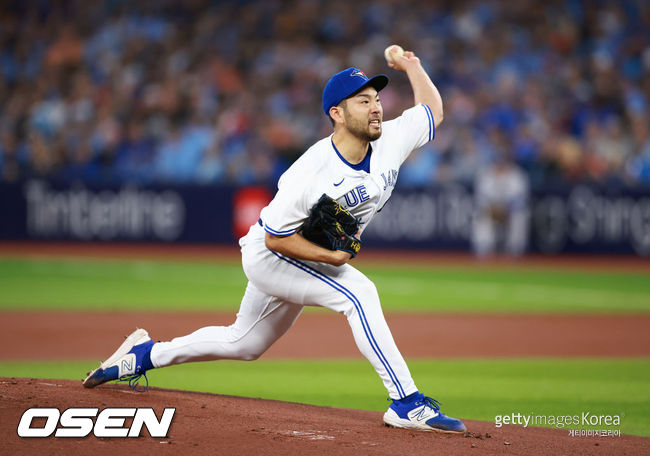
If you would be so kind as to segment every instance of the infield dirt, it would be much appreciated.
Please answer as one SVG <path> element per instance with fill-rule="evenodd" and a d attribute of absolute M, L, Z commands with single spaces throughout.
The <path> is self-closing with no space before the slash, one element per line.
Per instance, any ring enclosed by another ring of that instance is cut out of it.
<path fill-rule="evenodd" d="M 108 385 L 89 390 L 82 388 L 79 381 L 0 378 L 0 392 L 2 398 L 0 438 L 3 443 L 0 453 L 15 455 L 54 454 L 77 455 L 83 454 L 104 455 L 126 454 L 131 455 L 157 454 L 228 455 L 430 455 L 434 454 L 455 455 L 578 455 L 647 454 L 650 449 L 650 439 L 632 436 L 590 438 L 569 436 L 567 430 L 509 426 L 496 429 L 493 423 L 467 420 L 468 434 L 454 435 L 412 431 L 384 427 L 381 412 L 340 409 L 274 401 L 152 388 L 145 394 L 135 393 L 123 385 Z M 141 438 L 108 439 L 91 436 L 81 439 L 65 438 L 19 438 L 15 428 L 26 408 L 39 406 L 63 409 L 71 407 L 153 407 L 159 417 L 165 407 L 176 407 L 176 412 L 167 438 L 151 438 L 144 429 Z"/>
<path fill-rule="evenodd" d="M 387 314 L 386 318 L 402 354 L 407 358 L 510 357 L 576 357 L 625 357 L 650 356 L 650 315 L 519 315 Z M 21 360 L 102 359 L 113 351 L 121 336 L 126 336 L 137 327 L 146 328 L 154 340 L 165 340 L 184 335 L 205 326 L 231 324 L 234 320 L 234 313 L 75 312 L 2 312 L 0 320 L 0 360 Z M 361 358 L 345 317 L 332 312 L 307 312 L 300 316 L 294 326 L 264 354 L 263 358 L 345 359 Z"/>
<path fill-rule="evenodd" d="M 0 378 L 0 437 L 3 443 L 0 454 L 119 454 L 123 451 L 131 455 L 147 454 L 246 455 L 393 455 L 397 454 L 494 455 L 508 454 L 527 455 L 581 455 L 646 454 L 650 453 L 650 438 L 629 436 L 613 437 L 571 437 L 566 430 L 505 426 L 496 430 L 494 423 L 464 420 L 471 433 L 467 436 L 414 432 L 383 427 L 380 412 L 338 409 L 282 402 L 152 388 L 145 394 L 136 393 L 122 385 L 109 385 L 90 390 L 82 388 L 79 381 Z M 650 322 L 648 316 L 515 316 L 389 315 L 387 319 L 405 356 L 577 356 L 649 356 L 650 337 L 645 330 Z M 120 335 L 130 332 L 129 324 L 141 324 L 156 338 L 167 339 L 208 324 L 229 324 L 234 316 L 221 314 L 83 313 L 63 313 L 5 312 L 0 324 L 0 360 L 101 359 L 112 350 Z M 22 413 L 29 407 L 65 408 L 73 407 L 153 407 L 159 417 L 165 407 L 175 407 L 177 411 L 168 438 L 155 440 L 147 435 L 137 439 L 101 439 L 91 436 L 81 439 L 20 439 L 15 431 Z M 302 315 L 294 326 L 264 357 L 341 358 L 359 356 L 344 318 L 336 315 L 318 313 Z M 465 340 L 450 353 L 430 341 L 424 345 L 417 337 L 432 337 L 429 331 L 412 331 L 413 327 L 429 328 L 434 324 L 439 328 L 437 337 L 447 337 L 455 331 L 456 340 Z M 596 344 L 604 330 L 622 335 L 617 344 Z M 557 345 L 537 342 L 545 331 L 553 331 Z M 577 328 L 582 332 L 581 338 L 573 338 Z"/>

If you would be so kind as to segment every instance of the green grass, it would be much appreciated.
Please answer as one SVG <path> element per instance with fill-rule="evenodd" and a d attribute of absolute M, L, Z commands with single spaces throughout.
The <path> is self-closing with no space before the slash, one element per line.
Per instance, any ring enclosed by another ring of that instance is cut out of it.
<path fill-rule="evenodd" d="M 615 311 L 650 311 L 650 276 L 640 274 L 568 271 L 499 269 L 441 268 L 380 268 L 370 267 L 365 271 L 377 285 L 384 303 L 408 302 L 410 308 L 423 310 L 429 308 L 440 310 L 493 312 L 498 311 L 584 312 Z"/>
<path fill-rule="evenodd" d="M 107 310 L 119 309 L 130 310 L 196 310 L 237 309 L 247 281 L 240 266 L 231 264 L 180 263 L 146 261 L 66 260 L 0 260 L 0 309 Z"/>
<path fill-rule="evenodd" d="M 622 433 L 650 436 L 650 359 L 546 359 L 516 360 L 410 360 L 409 365 L 420 390 L 434 396 L 443 403 L 443 410 L 453 416 L 494 422 L 495 416 L 515 413 L 541 415 L 579 415 L 583 412 L 621 416 L 620 429 Z M 251 363 L 222 361 L 218 362 L 189 364 L 151 371 L 148 376 L 154 386 L 288 401 L 357 409 L 384 410 L 388 405 L 385 391 L 367 361 L 260 361 Z M 0 362 L 0 376 L 81 379 L 84 373 L 95 366 L 95 362 L 76 362 Z"/>
<path fill-rule="evenodd" d="M 0 309 L 61 310 L 151 310 L 163 311 L 236 310 L 243 294 L 246 279 L 239 265 L 233 262 L 215 263 L 167 262 L 124 260 L 54 259 L 40 260 L 0 259 Z M 377 284 L 385 311 L 453 312 L 650 312 L 650 277 L 644 274 L 513 269 L 444 268 L 439 266 L 393 266 L 363 265 L 359 267 Z"/>

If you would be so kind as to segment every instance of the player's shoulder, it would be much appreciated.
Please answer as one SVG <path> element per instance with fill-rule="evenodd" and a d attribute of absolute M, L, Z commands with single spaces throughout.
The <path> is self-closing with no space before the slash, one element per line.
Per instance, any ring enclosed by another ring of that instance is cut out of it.
<path fill-rule="evenodd" d="M 393 142 L 397 141 L 401 141 L 404 135 L 407 135 L 412 128 L 419 123 L 415 120 L 420 116 L 426 116 L 426 110 L 425 105 L 419 104 L 412 107 L 405 109 L 398 117 L 382 122 L 382 135 L 377 141 L 377 146 L 386 145 L 390 147 L 394 146 Z"/>
<path fill-rule="evenodd" d="M 427 105 L 422 104 L 418 104 L 406 109 L 397 117 L 393 119 L 383 122 L 383 129 L 390 128 L 396 128 L 400 126 L 410 126 L 409 121 L 414 118 L 421 117 L 429 117 L 430 109 Z"/>
<path fill-rule="evenodd" d="M 310 182 L 310 179 L 321 174 L 328 165 L 328 155 L 330 136 L 320 140 L 307 149 L 285 172 L 280 178 L 280 182 L 287 181 L 293 181 Z"/>
<path fill-rule="evenodd" d="M 433 139 L 435 131 L 434 121 L 429 106 L 422 104 L 418 104 L 405 110 L 396 118 L 383 122 L 382 127 L 382 135 L 378 140 L 378 147 L 384 147 L 391 149 L 405 144 L 412 145 L 416 148 Z M 414 141 L 413 138 L 421 138 L 421 141 Z M 417 142 L 420 144 L 411 144 Z"/>
<path fill-rule="evenodd" d="M 302 174 L 303 176 L 308 175 L 318 174 L 323 168 L 327 167 L 329 161 L 331 145 L 330 146 L 331 137 L 327 137 L 320 140 L 307 149 L 294 163 L 289 169 L 295 172 Z"/>

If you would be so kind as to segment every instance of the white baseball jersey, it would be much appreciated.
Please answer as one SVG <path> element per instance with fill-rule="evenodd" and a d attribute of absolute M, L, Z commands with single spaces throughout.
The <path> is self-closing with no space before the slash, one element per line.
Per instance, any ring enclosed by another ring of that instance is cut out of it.
<path fill-rule="evenodd" d="M 261 211 L 264 228 L 255 223 L 247 235 L 240 239 L 243 269 L 249 281 L 235 323 L 226 327 L 211 326 L 202 328 L 191 334 L 155 344 L 151 352 L 151 361 L 156 368 L 185 362 L 224 359 L 253 360 L 260 356 L 291 327 L 305 306 L 322 306 L 346 316 L 359 351 L 371 362 L 393 400 L 403 398 L 418 391 L 409 370 L 394 341 L 384 317 L 376 287 L 366 276 L 349 264 L 334 266 L 320 262 L 297 260 L 269 250 L 265 244 L 265 231 L 278 236 L 289 236 L 300 228 L 314 203 L 325 193 L 344 204 L 357 217 L 362 219 L 362 230 L 389 198 L 396 183 L 400 166 L 412 151 L 434 137 L 434 121 L 429 106 L 419 105 L 407 110 L 398 118 L 384 123 L 381 138 L 371 143 L 368 172 L 346 162 L 334 147 L 331 136 L 318 142 L 304 153 L 280 178 L 278 191 L 271 203 Z"/>
<path fill-rule="evenodd" d="M 319 141 L 307 150 L 280 178 L 278 185 L 278 191 L 271 203 L 261 211 L 261 219 L 267 232 L 277 236 L 288 236 L 295 233 L 308 217 L 310 210 L 324 192 L 349 209 L 354 216 L 361 219 L 361 232 L 366 228 L 367 224 L 389 199 L 397 180 L 399 168 L 413 150 L 433 139 L 435 132 L 433 116 L 429 107 L 425 105 L 418 105 L 404 111 L 398 118 L 383 123 L 381 137 L 370 143 L 370 172 L 356 169 L 341 156 L 332 141 L 332 135 Z"/>

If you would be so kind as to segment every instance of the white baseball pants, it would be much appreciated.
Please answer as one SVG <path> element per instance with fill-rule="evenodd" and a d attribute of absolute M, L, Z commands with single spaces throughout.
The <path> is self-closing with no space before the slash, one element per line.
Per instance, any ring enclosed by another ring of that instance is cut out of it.
<path fill-rule="evenodd" d="M 262 354 L 291 327 L 305 306 L 322 306 L 344 314 L 347 318 L 357 345 L 362 354 L 369 360 L 382 380 L 392 399 L 399 399 L 417 391 L 408 368 L 394 341 L 389 328 L 384 318 L 376 287 L 366 276 L 350 265 L 338 267 L 316 262 L 296 260 L 268 250 L 264 243 L 264 235 L 261 227 L 254 225 L 248 235 L 241 239 L 243 269 L 249 280 L 235 323 L 226 327 L 211 326 L 202 328 L 191 334 L 165 342 L 155 343 L 151 353 L 151 361 L 156 368 L 188 362 L 226 359 L 255 360 Z"/>

